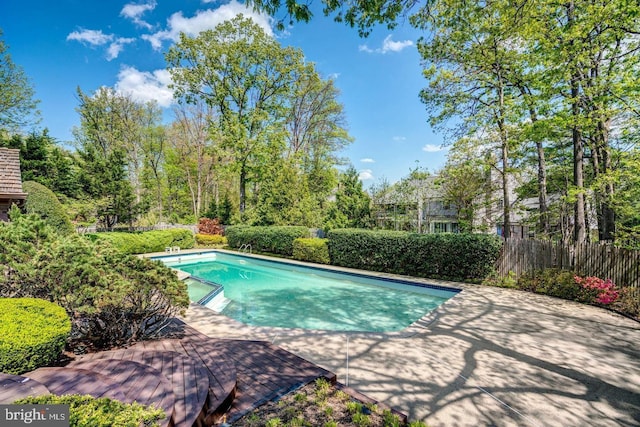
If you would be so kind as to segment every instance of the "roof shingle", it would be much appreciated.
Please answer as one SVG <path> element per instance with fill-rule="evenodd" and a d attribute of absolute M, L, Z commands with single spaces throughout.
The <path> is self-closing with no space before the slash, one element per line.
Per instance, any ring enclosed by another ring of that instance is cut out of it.
<path fill-rule="evenodd" d="M 22 187 L 22 183 L 20 165 L 19 150 L 17 149 L 0 148 L 0 195 L 5 195 L 19 196 L 16 198 L 24 198 L 25 194 Z"/>

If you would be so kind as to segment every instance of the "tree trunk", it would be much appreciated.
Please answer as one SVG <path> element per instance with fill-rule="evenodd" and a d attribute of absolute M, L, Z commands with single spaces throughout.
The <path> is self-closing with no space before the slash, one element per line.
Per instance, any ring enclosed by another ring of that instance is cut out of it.
<path fill-rule="evenodd" d="M 246 171 L 243 165 L 240 172 L 239 193 L 239 209 L 240 213 L 244 213 L 246 205 Z"/>

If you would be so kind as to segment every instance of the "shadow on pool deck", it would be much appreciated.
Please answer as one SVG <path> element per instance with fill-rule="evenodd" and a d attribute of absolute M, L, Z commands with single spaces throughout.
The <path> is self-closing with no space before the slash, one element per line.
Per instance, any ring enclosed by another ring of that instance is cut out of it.
<path fill-rule="evenodd" d="M 605 310 L 558 299 L 506 289 L 452 284 L 465 290 L 443 305 L 434 313 L 401 333 L 392 334 L 328 332 L 252 327 L 237 322 L 199 306 L 192 305 L 185 319 L 188 324 L 212 337 L 267 340 L 337 374 L 340 381 L 407 414 L 411 420 L 421 419 L 432 427 L 441 426 L 521 425 L 542 426 L 638 426 L 640 418 L 640 324 Z M 447 283 L 428 281 L 442 286 Z"/>

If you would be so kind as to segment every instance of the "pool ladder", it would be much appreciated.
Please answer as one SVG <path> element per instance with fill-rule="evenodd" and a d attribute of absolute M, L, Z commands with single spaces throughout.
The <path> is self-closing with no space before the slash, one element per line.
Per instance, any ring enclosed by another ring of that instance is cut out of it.
<path fill-rule="evenodd" d="M 252 252 L 252 248 L 251 244 L 244 244 L 240 246 L 239 251 L 242 252 L 251 254 Z"/>

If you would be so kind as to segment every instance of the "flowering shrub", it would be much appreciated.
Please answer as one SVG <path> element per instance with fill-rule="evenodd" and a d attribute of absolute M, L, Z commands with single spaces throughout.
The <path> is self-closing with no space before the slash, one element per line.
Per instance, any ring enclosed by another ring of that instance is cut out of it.
<path fill-rule="evenodd" d="M 620 294 L 614 283 L 609 279 L 604 280 L 600 278 L 592 276 L 583 278 L 579 276 L 575 276 L 574 278 L 577 284 L 581 285 L 582 289 L 585 293 L 585 299 L 589 302 L 595 302 L 604 305 L 608 305 L 616 301 Z"/>

